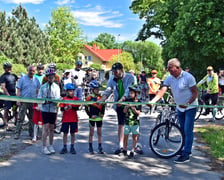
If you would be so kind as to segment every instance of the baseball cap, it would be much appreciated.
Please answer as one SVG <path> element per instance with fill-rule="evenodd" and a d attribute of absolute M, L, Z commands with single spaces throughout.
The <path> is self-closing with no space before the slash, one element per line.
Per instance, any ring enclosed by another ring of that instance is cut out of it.
<path fill-rule="evenodd" d="M 212 66 L 208 66 L 207 69 L 208 70 L 213 70 L 213 67 Z"/>
<path fill-rule="evenodd" d="M 114 71 L 123 69 L 123 65 L 120 63 L 116 63 L 112 65 L 112 67 L 111 71 Z"/>

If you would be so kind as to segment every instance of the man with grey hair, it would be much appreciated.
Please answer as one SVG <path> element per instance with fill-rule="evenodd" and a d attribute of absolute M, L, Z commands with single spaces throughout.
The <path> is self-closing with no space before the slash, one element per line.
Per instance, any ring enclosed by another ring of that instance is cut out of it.
<path fill-rule="evenodd" d="M 161 89 L 158 93 L 149 103 L 156 103 L 164 94 L 167 90 L 169 86 L 170 87 L 175 100 L 178 116 L 178 121 L 179 119 L 181 129 L 184 135 L 184 146 L 179 157 L 173 162 L 177 163 L 184 163 L 190 161 L 189 157 L 191 154 L 192 147 L 193 141 L 193 135 L 194 121 L 196 113 L 197 105 L 198 105 L 197 98 L 197 92 L 196 81 L 194 77 L 189 73 L 185 71 L 182 70 L 180 66 L 180 62 L 177 58 L 173 58 L 168 61 L 168 63 L 167 70 L 168 70 L 170 74 L 165 80 Z"/>
<path fill-rule="evenodd" d="M 17 96 L 21 97 L 32 98 L 36 98 L 38 93 L 39 87 L 40 89 L 40 84 L 39 80 L 35 77 L 34 76 L 36 70 L 35 66 L 31 65 L 27 68 L 28 74 L 20 78 L 17 85 L 16 84 L 17 92 Z M 19 107 L 18 119 L 17 121 L 15 135 L 14 139 L 19 139 L 22 128 L 22 125 L 24 121 L 25 115 L 27 114 L 29 121 L 29 136 L 32 137 L 33 137 L 33 124 L 32 120 L 33 112 L 33 104 L 31 103 L 21 102 L 17 102 L 17 104 Z"/>

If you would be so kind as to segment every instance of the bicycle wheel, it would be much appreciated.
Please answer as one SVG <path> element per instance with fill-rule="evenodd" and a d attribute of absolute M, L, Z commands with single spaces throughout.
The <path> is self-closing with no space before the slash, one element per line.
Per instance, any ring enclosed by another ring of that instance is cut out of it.
<path fill-rule="evenodd" d="M 3 128 L 5 126 L 5 122 L 3 118 L 3 115 L 0 111 L 0 128 Z"/>
<path fill-rule="evenodd" d="M 215 113 L 215 118 L 216 120 L 220 120 L 224 118 L 224 109 L 222 108 L 217 108 L 216 115 Z"/>
<path fill-rule="evenodd" d="M 198 105 L 197 110 L 195 117 L 195 121 L 198 120 L 203 110 L 203 107 L 199 106 Z M 203 102 L 200 100 L 198 101 L 199 105 L 203 105 Z"/>
<path fill-rule="evenodd" d="M 158 156 L 164 158 L 170 158 L 176 155 L 182 148 L 184 139 L 183 140 L 183 135 L 178 125 L 175 124 L 171 122 L 172 123 L 168 123 L 166 122 L 158 125 L 153 129 L 149 139 L 149 144 L 152 151 Z"/>

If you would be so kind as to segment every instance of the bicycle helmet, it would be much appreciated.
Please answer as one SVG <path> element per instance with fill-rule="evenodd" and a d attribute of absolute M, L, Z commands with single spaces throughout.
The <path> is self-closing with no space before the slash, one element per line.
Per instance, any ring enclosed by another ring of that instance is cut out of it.
<path fill-rule="evenodd" d="M 82 66 L 82 61 L 78 61 L 77 60 L 76 65 L 78 65 Z"/>
<path fill-rule="evenodd" d="M 45 72 L 46 77 L 47 76 L 51 75 L 55 75 L 56 73 L 54 69 L 52 68 L 47 68 Z"/>
<path fill-rule="evenodd" d="M 13 65 L 9 62 L 5 62 L 3 65 L 4 70 L 6 68 L 11 68 L 12 66 Z"/>
<path fill-rule="evenodd" d="M 71 83 L 67 83 L 64 88 L 66 90 L 75 90 L 76 89 L 75 85 Z"/>
<path fill-rule="evenodd" d="M 56 64 L 54 63 L 50 63 L 48 66 L 48 68 L 52 68 L 56 70 Z"/>
<path fill-rule="evenodd" d="M 129 85 L 129 90 L 136 92 L 140 92 L 141 91 L 138 85 L 131 85 L 130 87 Z"/>
<path fill-rule="evenodd" d="M 99 88 L 101 87 L 100 83 L 98 81 L 94 80 L 92 80 L 89 84 L 90 89 Z"/>
<path fill-rule="evenodd" d="M 37 67 L 37 69 L 44 69 L 44 65 L 40 64 L 38 64 Z"/>

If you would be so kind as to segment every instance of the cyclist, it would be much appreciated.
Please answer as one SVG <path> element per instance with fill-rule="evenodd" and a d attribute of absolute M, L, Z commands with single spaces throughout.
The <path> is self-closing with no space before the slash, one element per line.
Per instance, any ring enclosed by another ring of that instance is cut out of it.
<path fill-rule="evenodd" d="M 160 87 L 161 82 L 159 78 L 157 76 L 157 70 L 153 70 L 151 71 L 152 77 L 149 78 L 147 82 L 149 87 L 149 96 L 150 100 L 152 100 L 158 92 Z"/>
<path fill-rule="evenodd" d="M 219 90 L 218 81 L 218 76 L 214 71 L 213 67 L 212 66 L 208 66 L 207 69 L 207 75 L 203 77 L 203 79 L 198 82 L 197 87 L 199 87 L 203 84 L 206 83 L 207 85 L 207 90 L 206 94 L 202 96 L 202 100 L 204 101 L 206 105 L 209 105 L 209 100 L 211 99 L 212 102 L 211 103 L 212 105 L 216 105 L 217 103 Z M 204 115 L 208 115 L 210 111 L 210 108 L 206 108 L 205 112 L 201 114 Z M 213 120 L 214 122 L 214 117 Z"/>
<path fill-rule="evenodd" d="M 92 144 L 94 132 L 95 125 L 97 126 L 98 144 L 98 151 L 100 154 L 104 154 L 102 146 L 102 122 L 105 110 L 105 105 L 101 104 L 97 104 L 96 103 L 89 105 L 85 106 L 86 113 L 88 114 L 89 118 L 89 152 L 92 154 L 94 154 L 94 152 Z M 100 88 L 101 86 L 99 82 L 95 80 L 92 80 L 89 84 L 90 90 L 91 88 L 91 93 L 86 99 L 86 101 L 96 101 L 100 99 L 101 97 L 99 93 Z"/>
<path fill-rule="evenodd" d="M 82 70 L 81 71 L 82 66 L 82 62 L 81 61 L 77 61 L 76 64 L 76 66 L 74 70 L 72 71 L 71 72 L 71 76 L 74 80 L 74 83 L 77 88 L 76 88 L 75 92 L 75 96 L 79 98 L 80 102 L 81 101 L 83 100 L 82 93 L 83 92 L 82 85 L 83 85 L 86 74 L 86 72 Z"/>
<path fill-rule="evenodd" d="M 55 103 L 51 101 L 48 101 L 41 105 L 41 113 L 44 126 L 43 124 L 42 144 L 43 146 L 42 150 L 43 154 L 45 154 L 47 155 L 55 153 L 55 151 L 53 147 L 54 127 L 57 115 L 57 103 Z M 38 94 L 38 98 L 57 99 L 61 98 L 60 97 L 60 89 L 58 85 L 58 84 L 55 83 L 55 76 L 56 72 L 51 68 L 47 68 L 45 73 L 48 81 L 41 86 Z M 49 136 L 49 148 L 46 147 L 47 136 Z"/>
<path fill-rule="evenodd" d="M 12 64 L 8 62 L 6 62 L 3 64 L 4 72 L 5 70 L 4 74 L 2 74 L 0 79 L 1 87 L 3 91 L 4 94 L 10 96 L 15 96 L 16 94 L 16 83 L 18 79 L 18 77 L 16 75 L 11 73 L 12 68 Z M 16 119 L 17 122 L 17 113 L 16 108 L 17 110 L 16 103 L 17 102 L 11 101 L 5 101 L 4 104 L 5 104 L 4 111 L 4 119 L 7 131 L 12 130 L 9 128 L 8 121 L 8 114 L 11 107 L 15 107 L 13 109 L 13 115 Z"/>
<path fill-rule="evenodd" d="M 139 115 L 141 111 L 141 105 L 125 105 L 124 109 L 124 113 L 126 114 L 125 118 L 124 133 L 124 149 L 123 151 L 124 155 L 128 155 L 127 154 L 128 138 L 130 133 L 132 133 L 132 147 L 131 151 L 129 155 L 129 158 L 133 158 L 136 145 L 138 141 L 139 133 Z M 130 102 L 140 102 L 138 99 L 138 95 L 140 92 L 140 88 L 137 86 L 139 85 L 133 85 L 129 87 L 129 98 L 125 101 Z"/>
<path fill-rule="evenodd" d="M 40 64 L 38 64 L 37 67 L 37 73 L 33 76 L 36 77 L 39 81 L 41 85 L 42 83 L 42 81 L 45 75 L 44 72 L 44 65 Z"/>
<path fill-rule="evenodd" d="M 55 76 L 54 81 L 58 86 L 60 82 L 60 78 L 59 75 L 56 74 L 57 68 L 56 69 L 56 64 L 54 63 L 50 63 L 48 66 L 48 68 L 53 69 L 54 73 L 55 71 Z M 45 75 L 43 79 L 42 84 L 46 83 L 47 81 L 47 76 Z"/>
<path fill-rule="evenodd" d="M 219 82 L 220 94 L 223 95 L 224 95 L 224 69 L 222 68 L 220 68 L 219 77 Z"/>
<path fill-rule="evenodd" d="M 148 94 L 148 90 L 147 77 L 145 71 L 142 71 L 140 75 L 139 76 L 139 83 L 141 91 L 142 100 L 145 100 L 147 98 Z"/>

